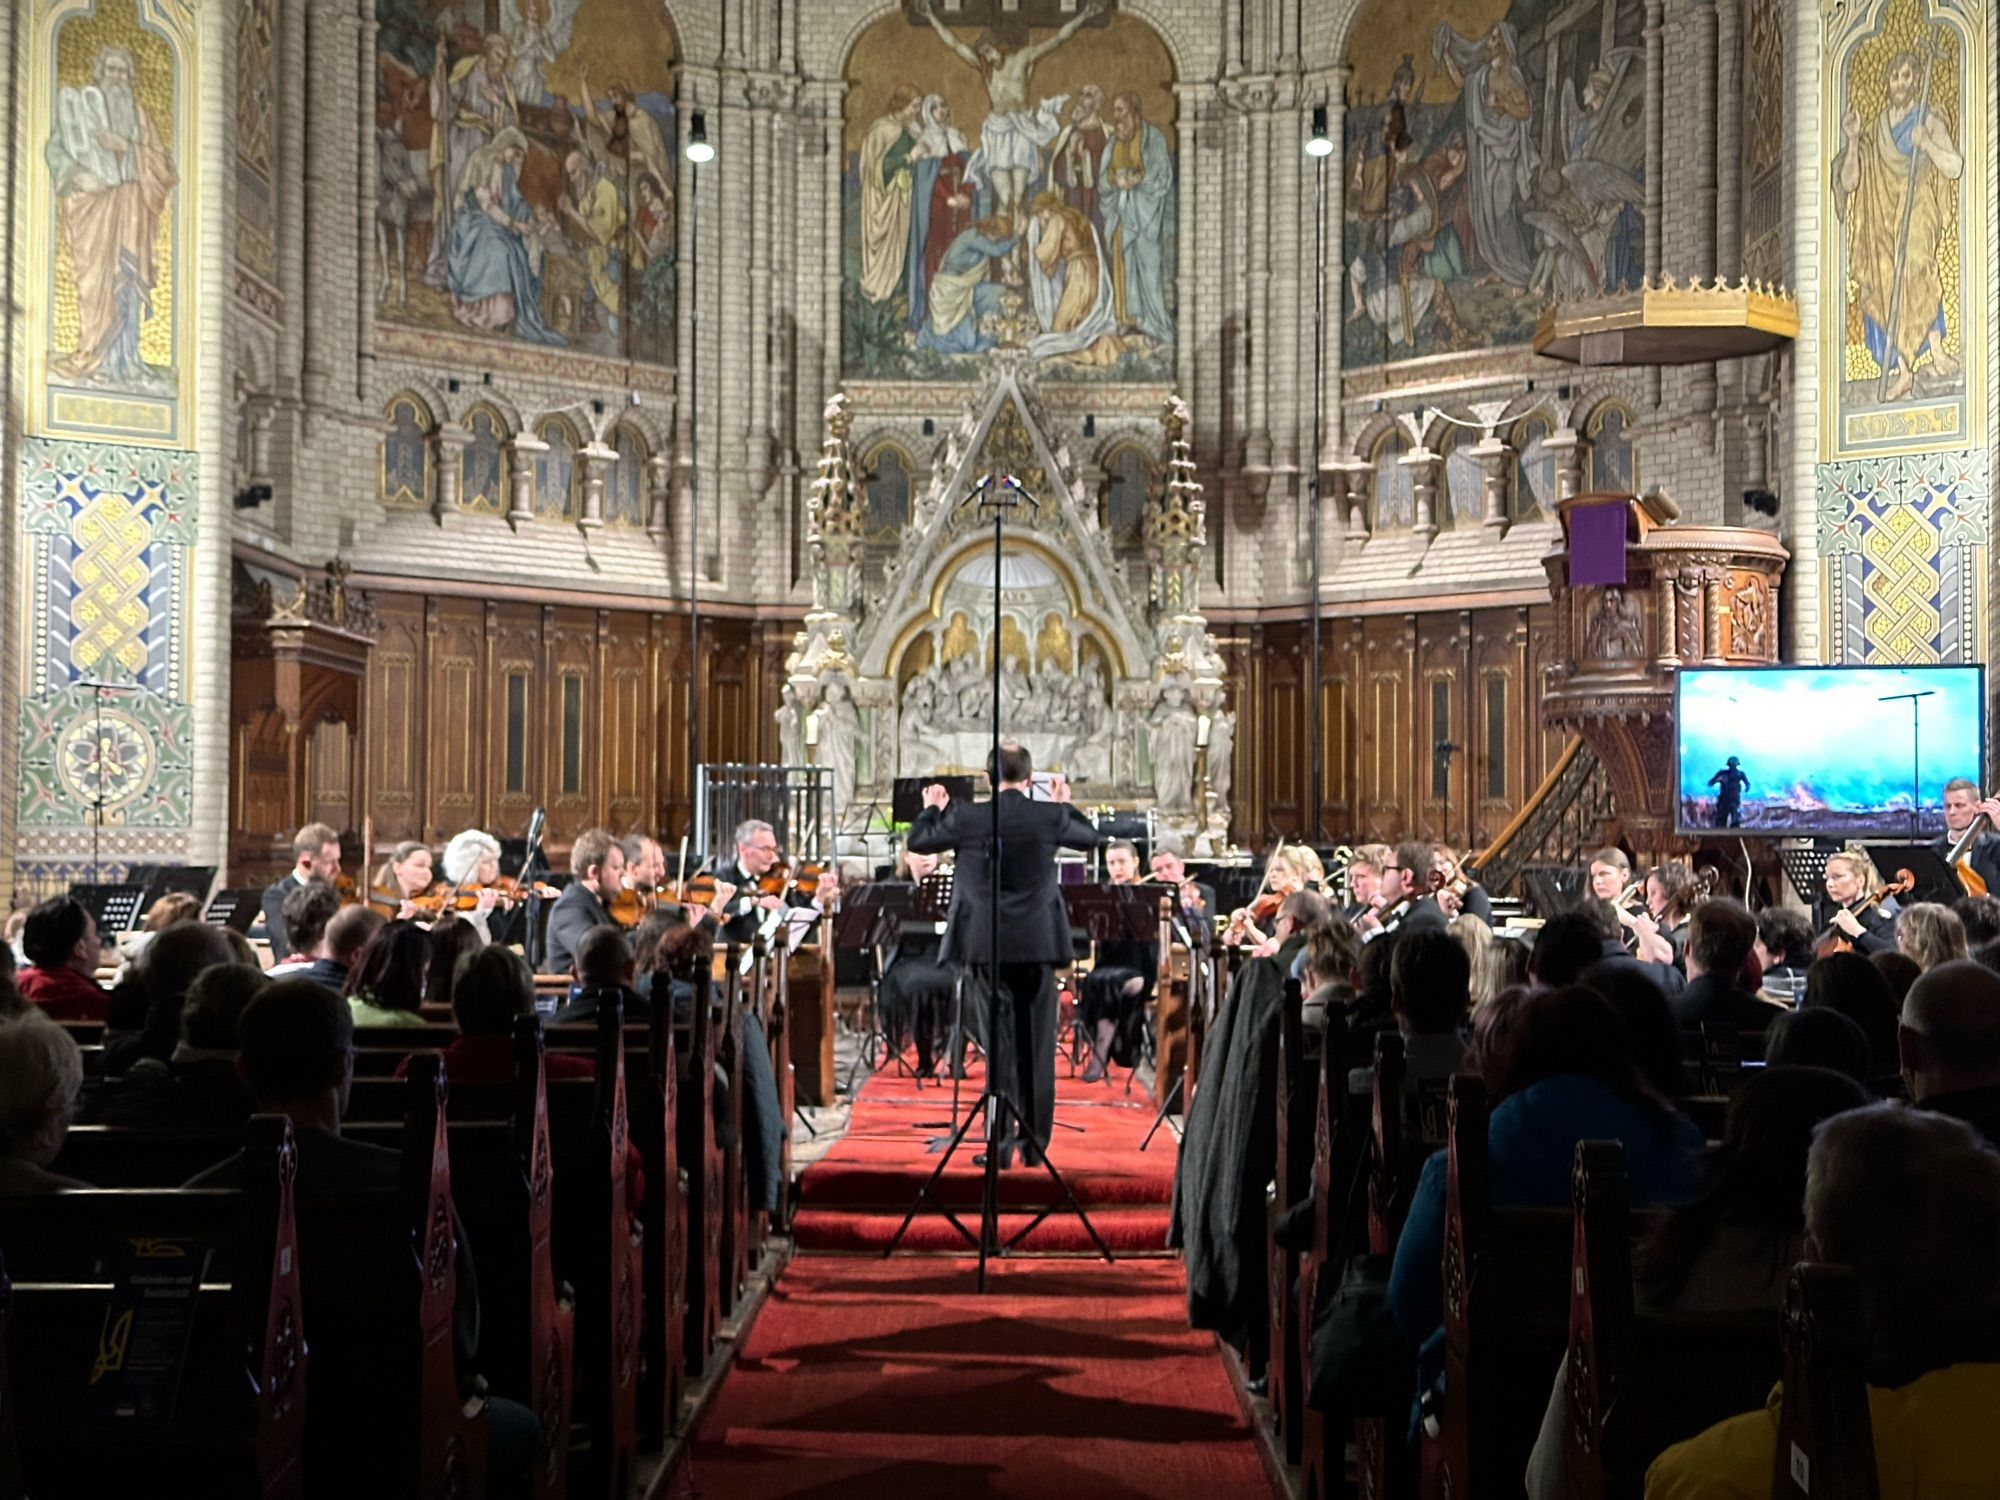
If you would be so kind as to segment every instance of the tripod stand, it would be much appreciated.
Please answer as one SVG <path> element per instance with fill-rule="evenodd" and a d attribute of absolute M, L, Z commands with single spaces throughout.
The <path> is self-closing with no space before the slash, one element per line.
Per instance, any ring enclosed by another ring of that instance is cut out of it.
<path fill-rule="evenodd" d="M 958 1122 L 940 1158 L 884 1252 L 885 1259 L 896 1250 L 927 1200 L 977 1252 L 976 1290 L 985 1291 L 987 1259 L 1010 1250 L 1059 1208 L 1074 1213 L 1107 1263 L 1113 1256 L 1044 1149 L 1033 1152 L 1034 1164 L 1048 1175 L 1062 1201 L 1041 1208 L 1024 1228 L 1003 1243 L 999 1231 L 998 1182 L 1004 1143 L 1011 1134 L 1028 1143 L 1035 1135 L 1014 1097 L 995 1086 L 1003 1055 L 1019 1067 L 1014 1051 L 1033 1042 L 1014 1028 L 1014 1008 L 1033 1003 L 1034 996 L 1013 993 L 1001 982 L 999 901 L 1002 875 L 1001 744 L 1003 577 L 1003 526 L 1008 510 L 1036 503 L 1012 475 L 988 473 L 959 504 L 990 513 L 993 531 L 991 728 L 989 766 L 993 782 L 988 839 L 985 851 L 988 890 L 987 933 L 988 1057 L 983 1089 Z M 953 1157 L 982 1116 L 986 1127 L 979 1231 L 975 1235 L 936 1191 Z M 1003 1036 L 1011 1040 L 1007 1049 L 996 1045 Z"/>

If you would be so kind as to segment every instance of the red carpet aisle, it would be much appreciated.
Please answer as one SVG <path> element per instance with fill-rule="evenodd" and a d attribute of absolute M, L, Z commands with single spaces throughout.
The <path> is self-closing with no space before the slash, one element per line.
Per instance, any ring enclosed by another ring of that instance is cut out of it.
<path fill-rule="evenodd" d="M 667 1493 L 710 1500 L 959 1500 L 1082 1496 L 1092 1500 L 1258 1500 L 1271 1492 L 1212 1340 L 1186 1328 L 1184 1285 L 1179 1261 L 1010 1261 L 994 1263 L 986 1296 L 974 1295 L 972 1261 L 805 1257 L 792 1262 L 764 1309 Z"/>
<path fill-rule="evenodd" d="M 800 1251 L 881 1251 L 887 1244 L 938 1158 L 925 1152 L 928 1138 L 949 1133 L 951 1092 L 883 1073 L 867 1080 L 855 1101 L 846 1135 L 825 1158 L 807 1169 L 801 1181 L 793 1234 Z M 1164 1249 L 1177 1143 L 1170 1128 L 1162 1125 L 1144 1155 L 1137 1150 L 1155 1116 L 1149 1095 L 1138 1085 L 1125 1094 L 1122 1070 L 1112 1088 L 1058 1076 L 1058 1123 L 1049 1154 L 1114 1254 L 1157 1253 Z M 1009 1238 L 1033 1216 L 1004 1211 L 1060 1200 L 1047 1172 L 1016 1167 L 1001 1177 L 1002 1238 Z M 975 1231 L 982 1173 L 972 1162 L 982 1147 L 973 1139 L 952 1159 L 940 1191 Z M 1075 1216 L 1062 1211 L 1044 1222 L 1019 1246 L 1019 1253 L 1090 1251 L 1090 1241 Z M 902 1243 L 907 1251 L 963 1251 L 971 1247 L 928 1205 Z M 969 1109 L 984 1076 L 976 1065 L 964 1086 L 961 1107 Z"/>

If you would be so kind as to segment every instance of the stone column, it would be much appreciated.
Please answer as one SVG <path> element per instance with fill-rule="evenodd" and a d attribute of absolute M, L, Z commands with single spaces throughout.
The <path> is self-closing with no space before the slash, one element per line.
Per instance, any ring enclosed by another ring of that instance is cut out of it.
<path fill-rule="evenodd" d="M 354 21 L 357 34 L 357 77 L 363 104 L 354 111 L 357 132 L 356 271 L 357 352 L 355 378 L 355 397 L 362 402 L 368 400 L 375 357 L 375 252 L 377 181 L 374 99 L 378 25 L 374 0 L 358 0 Z"/>
<path fill-rule="evenodd" d="M 1584 441 L 1571 427 L 1565 425 L 1544 439 L 1544 451 L 1551 455 L 1555 467 L 1556 503 L 1571 498 L 1582 492 L 1582 468 Z"/>
<path fill-rule="evenodd" d="M 1367 507 L 1373 486 L 1375 471 L 1372 465 L 1358 458 L 1345 457 L 1331 461 L 1327 466 L 1344 495 L 1347 513 L 1347 535 L 1351 540 L 1362 541 L 1369 536 Z"/>
<path fill-rule="evenodd" d="M 433 514 L 441 522 L 460 508 L 461 498 L 462 455 L 470 440 L 470 434 L 457 426 L 442 426 L 432 437 L 431 443 L 436 482 L 433 500 Z"/>
<path fill-rule="evenodd" d="M 1435 516 L 1438 485 L 1442 465 L 1441 454 L 1420 444 L 1396 460 L 1411 473 L 1414 501 L 1414 517 L 1413 532 L 1427 544 L 1439 530 Z"/>
<path fill-rule="evenodd" d="M 537 457 L 548 452 L 548 444 L 528 432 L 521 432 L 506 443 L 511 501 L 505 520 L 516 526 L 533 521 L 536 516 L 534 463 Z"/>
<path fill-rule="evenodd" d="M 1488 429 L 1478 443 L 1467 451 L 1479 466 L 1482 503 L 1482 525 L 1490 531 L 1502 533 L 1509 524 L 1507 498 L 1514 451 L 1510 445 L 1499 438 L 1494 430 Z"/>
<path fill-rule="evenodd" d="M 668 533 L 668 510 L 671 497 L 672 467 L 668 454 L 656 451 L 646 462 L 648 493 L 648 507 L 646 529 L 648 537 L 657 544 L 665 539 Z"/>
<path fill-rule="evenodd" d="M 604 524 L 604 498 L 606 473 L 619 457 L 616 450 L 595 439 L 577 452 L 577 458 L 583 469 L 583 488 L 582 509 L 577 524 L 585 529 L 596 529 Z"/>

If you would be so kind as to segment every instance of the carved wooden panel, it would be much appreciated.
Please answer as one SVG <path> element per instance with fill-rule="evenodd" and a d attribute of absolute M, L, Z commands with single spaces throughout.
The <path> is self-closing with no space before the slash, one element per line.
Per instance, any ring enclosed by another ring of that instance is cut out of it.
<path fill-rule="evenodd" d="M 307 731 L 304 757 L 306 804 L 302 821 L 319 821 L 339 831 L 356 826 L 354 737 L 351 726 L 341 719 L 328 717 Z"/>
<path fill-rule="evenodd" d="M 654 679 L 651 669 L 651 651 L 646 616 L 605 611 L 598 615 L 598 655 L 601 705 L 601 738 L 600 761 L 604 815 L 612 829 L 620 831 L 653 826 L 653 793 L 650 772 L 659 751 L 654 735 Z"/>
<path fill-rule="evenodd" d="M 437 599 L 427 605 L 426 640 L 429 689 L 425 699 L 429 795 L 425 813 L 426 836 L 440 842 L 469 827 L 482 826 L 484 803 L 482 783 L 485 759 L 482 737 L 473 730 L 486 719 L 483 604 L 474 600 Z"/>
<path fill-rule="evenodd" d="M 422 763 L 425 740 L 424 601 L 415 597 L 384 595 L 378 601 L 378 633 L 368 672 L 366 724 L 369 795 L 366 810 L 374 819 L 377 845 L 422 835 Z"/>
<path fill-rule="evenodd" d="M 542 610 L 545 711 L 542 739 L 546 772 L 544 804 L 548 812 L 550 842 L 566 844 L 579 832 L 600 820 L 602 802 L 596 759 L 603 710 L 597 692 L 597 624 L 594 610 L 547 607 Z"/>

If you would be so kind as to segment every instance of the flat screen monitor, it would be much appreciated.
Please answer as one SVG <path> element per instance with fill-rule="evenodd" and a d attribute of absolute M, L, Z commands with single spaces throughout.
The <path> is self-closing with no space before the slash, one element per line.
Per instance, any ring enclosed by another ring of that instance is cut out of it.
<path fill-rule="evenodd" d="M 1820 666 L 1682 669 L 1676 676 L 1677 831 L 1688 836 L 1730 831 L 1757 835 L 1892 839 L 1935 836 L 1943 831 L 1942 796 L 1947 780 L 1982 779 L 1985 701 L 1982 666 Z"/>

